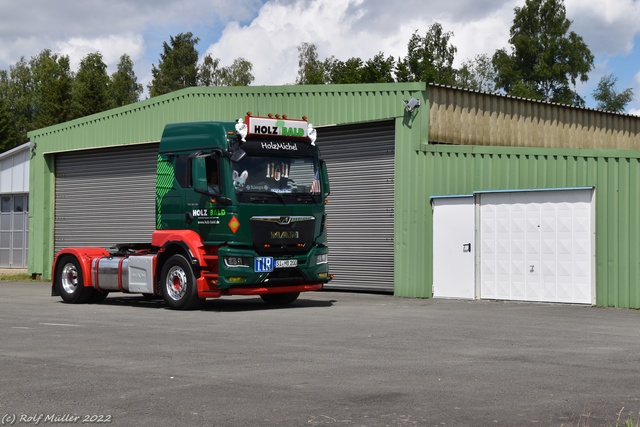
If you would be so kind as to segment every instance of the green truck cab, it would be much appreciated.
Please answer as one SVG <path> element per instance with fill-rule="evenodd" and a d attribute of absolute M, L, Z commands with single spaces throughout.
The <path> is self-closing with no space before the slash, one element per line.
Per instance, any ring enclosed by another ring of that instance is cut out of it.
<path fill-rule="evenodd" d="M 113 248 L 66 248 L 59 251 L 54 260 L 52 294 L 61 296 L 65 302 L 84 302 L 102 300 L 109 292 L 142 293 L 150 297 L 161 295 L 169 307 L 177 309 L 197 309 L 205 299 L 231 295 L 258 295 L 269 304 L 286 304 L 294 301 L 301 292 L 319 290 L 331 279 L 329 272 L 325 204 L 330 191 L 326 165 L 315 142 L 316 130 L 305 120 L 291 120 L 286 117 L 255 117 L 249 115 L 234 122 L 202 122 L 167 124 L 159 145 L 156 186 L 156 228 L 151 237 L 151 243 L 122 243 Z"/>

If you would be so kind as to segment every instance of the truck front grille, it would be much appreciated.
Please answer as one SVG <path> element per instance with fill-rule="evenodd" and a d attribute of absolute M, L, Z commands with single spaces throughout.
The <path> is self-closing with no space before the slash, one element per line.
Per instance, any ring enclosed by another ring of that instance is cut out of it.
<path fill-rule="evenodd" d="M 254 247 L 257 252 L 262 255 L 274 255 L 304 253 L 308 251 L 313 243 L 313 237 L 316 217 L 311 216 L 253 216 L 250 221 Z"/>

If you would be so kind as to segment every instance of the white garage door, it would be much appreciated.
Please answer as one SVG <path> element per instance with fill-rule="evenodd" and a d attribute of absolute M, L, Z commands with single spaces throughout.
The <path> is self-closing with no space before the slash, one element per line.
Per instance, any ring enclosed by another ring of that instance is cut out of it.
<path fill-rule="evenodd" d="M 482 299 L 493 299 L 594 304 L 594 293 L 592 277 L 594 247 L 593 196 L 593 189 L 490 193 L 480 194 L 480 294 Z"/>

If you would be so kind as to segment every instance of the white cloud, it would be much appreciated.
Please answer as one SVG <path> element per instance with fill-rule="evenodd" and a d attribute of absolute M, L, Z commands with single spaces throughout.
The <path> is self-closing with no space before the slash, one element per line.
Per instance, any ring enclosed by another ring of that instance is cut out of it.
<path fill-rule="evenodd" d="M 573 21 L 571 30 L 582 36 L 594 55 L 615 55 L 632 53 L 634 45 L 634 36 L 640 32 L 640 2 L 633 0 L 566 0 L 565 4 L 568 18 Z"/>
<path fill-rule="evenodd" d="M 297 46 L 304 42 L 316 44 L 320 60 L 332 56 L 342 60 L 357 57 L 366 60 L 381 52 L 397 59 L 405 56 L 409 39 L 416 29 L 423 36 L 427 31 L 429 26 L 437 21 L 443 25 L 444 30 L 454 32 L 452 42 L 458 49 L 457 62 L 462 62 L 481 53 L 491 54 L 506 43 L 513 14 L 513 8 L 518 0 L 496 0 L 448 2 L 445 6 L 436 8 L 441 2 L 418 0 L 409 0 L 393 8 L 387 1 L 375 0 L 349 0 L 338 2 L 331 0 L 313 0 L 309 1 L 270 1 L 261 8 L 257 17 L 248 25 L 243 26 L 234 21 L 227 25 L 219 40 L 208 48 L 207 52 L 215 58 L 220 58 L 223 66 L 230 64 L 236 57 L 244 57 L 254 65 L 255 85 L 288 84 L 294 82 L 297 74 Z M 452 19 L 459 11 L 464 21 Z M 433 14 L 432 10 L 440 10 L 437 16 Z"/>
<path fill-rule="evenodd" d="M 515 7 L 522 7 L 526 0 L 405 0 L 396 3 L 385 0 L 225 0 L 166 0 L 144 1 L 112 0 L 107 8 L 102 0 L 23 0 L 19 2 L 0 2 L 0 69 L 7 69 L 23 56 L 28 59 L 45 49 L 70 56 L 74 72 L 82 58 L 91 52 L 100 51 L 111 74 L 120 56 L 125 53 L 132 58 L 139 81 L 146 86 L 151 81 L 151 65 L 158 62 L 163 43 L 171 36 L 190 31 L 202 40 L 197 47 L 201 53 L 208 52 L 221 60 L 222 66 L 230 65 L 237 57 L 244 57 L 254 65 L 255 85 L 293 84 L 297 73 L 297 46 L 304 42 L 315 43 L 321 59 L 333 56 L 342 60 L 357 57 L 366 60 L 381 52 L 397 59 L 405 56 L 409 39 L 416 29 L 423 36 L 434 21 L 441 23 L 444 30 L 453 32 L 452 44 L 458 49 L 454 66 L 483 53 L 492 56 L 496 49 L 507 47 Z M 581 35 L 596 57 L 596 66 L 587 85 L 581 85 L 587 97 L 600 76 L 612 73 L 618 77 L 621 87 L 640 86 L 640 47 L 633 44 L 640 32 L 640 0 L 565 0 L 568 18 L 573 21 L 571 29 Z"/>
<path fill-rule="evenodd" d="M 121 56 L 125 53 L 130 56 L 134 64 L 143 58 L 144 52 L 144 42 L 141 34 L 129 34 L 125 35 L 110 35 L 93 39 L 78 37 L 59 42 L 55 51 L 63 55 L 69 56 L 71 63 L 71 69 L 77 70 L 80 62 L 85 56 L 96 51 L 102 54 L 103 60 L 110 70 L 114 71 Z"/>
<path fill-rule="evenodd" d="M 112 0 L 107 5 L 101 0 L 84 0 L 79 2 L 74 0 L 25 0 L 18 2 L 2 2 L 0 8 L 0 69 L 7 69 L 23 56 L 28 60 L 46 48 L 58 53 L 69 54 L 72 64 L 78 64 L 87 53 L 99 51 L 107 58 L 118 57 L 125 53 L 133 58 L 142 58 L 144 49 L 160 50 L 163 41 L 168 41 L 171 35 L 191 31 L 198 37 L 198 31 L 215 31 L 221 24 L 233 20 L 244 22 L 250 21 L 262 3 L 262 0 L 240 0 L 232 2 L 225 0 L 183 0 L 178 2 L 171 0 L 142 1 Z"/>

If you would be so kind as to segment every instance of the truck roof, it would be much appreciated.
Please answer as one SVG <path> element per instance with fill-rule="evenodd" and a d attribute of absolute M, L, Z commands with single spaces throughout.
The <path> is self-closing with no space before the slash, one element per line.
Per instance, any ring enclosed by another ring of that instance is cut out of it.
<path fill-rule="evenodd" d="M 195 122 L 173 123 L 166 125 L 161 138 L 159 150 L 160 153 L 184 151 L 201 150 L 215 148 L 227 149 L 227 138 L 230 131 L 235 136 L 235 122 L 202 121 L 204 122 Z"/>

